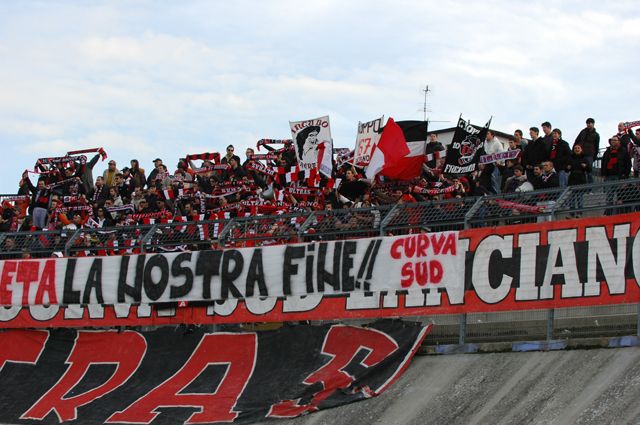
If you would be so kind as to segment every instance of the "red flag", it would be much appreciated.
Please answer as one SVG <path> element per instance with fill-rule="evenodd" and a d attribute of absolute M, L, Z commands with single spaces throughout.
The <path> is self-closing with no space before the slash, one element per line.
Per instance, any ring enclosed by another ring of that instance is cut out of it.
<path fill-rule="evenodd" d="M 384 129 L 380 139 L 372 155 L 372 157 L 366 172 L 367 178 L 373 178 L 381 171 L 389 167 L 396 165 L 401 161 L 403 157 L 409 154 L 410 150 L 401 127 L 390 117 Z"/>

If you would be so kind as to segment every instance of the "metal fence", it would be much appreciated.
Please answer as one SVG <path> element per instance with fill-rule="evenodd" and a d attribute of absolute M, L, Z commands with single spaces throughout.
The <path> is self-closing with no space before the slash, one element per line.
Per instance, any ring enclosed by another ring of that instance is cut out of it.
<path fill-rule="evenodd" d="M 197 250 L 236 246 L 254 246 L 309 241 L 372 237 L 382 235 L 407 233 L 412 230 L 440 231 L 556 220 L 570 217 L 608 215 L 640 211 L 640 179 L 628 179 L 540 191 L 513 193 L 480 197 L 471 197 L 415 203 L 403 203 L 367 208 L 313 211 L 279 215 L 267 215 L 197 222 L 178 222 L 140 226 L 93 229 L 0 233 L 0 258 L 19 258 L 27 253 L 33 257 L 47 257 L 53 255 L 115 255 L 139 252 L 156 252 L 180 250 Z"/>
<path fill-rule="evenodd" d="M 123 255 L 133 253 L 212 249 L 234 246 L 254 246 L 309 241 L 372 237 L 390 234 L 402 234 L 414 230 L 440 231 L 556 220 L 571 217 L 609 215 L 640 211 L 640 179 L 628 179 L 548 190 L 413 203 L 401 203 L 370 208 L 329 210 L 280 215 L 271 215 L 196 222 L 178 222 L 138 226 L 91 229 L 0 233 L 0 259 L 19 258 L 27 254 L 33 257 L 96 255 Z M 426 340 L 427 345 L 562 339 L 592 336 L 608 337 L 640 333 L 639 306 L 625 305 L 452 315 L 440 315 L 429 318 L 436 326 Z"/>
<path fill-rule="evenodd" d="M 425 345 L 440 345 L 494 342 L 533 341 L 547 341 L 577 339 L 597 337 L 602 338 L 630 335 L 640 335 L 640 313 L 638 304 L 622 304 L 585 307 L 577 307 L 546 310 L 535 310 L 444 315 L 433 316 L 428 319 L 435 325 L 425 341 Z"/>

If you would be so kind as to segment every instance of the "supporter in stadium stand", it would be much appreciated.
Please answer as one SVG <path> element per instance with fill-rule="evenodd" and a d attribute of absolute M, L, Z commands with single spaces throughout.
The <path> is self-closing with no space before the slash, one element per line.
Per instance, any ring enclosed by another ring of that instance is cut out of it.
<path fill-rule="evenodd" d="M 444 146 L 438 140 L 438 135 L 435 133 L 430 133 L 428 141 L 425 148 L 425 154 L 428 155 L 445 150 Z M 431 168 L 435 168 L 436 164 L 437 158 L 434 157 L 426 162 L 427 167 Z"/>
<path fill-rule="evenodd" d="M 622 147 L 629 149 L 629 145 L 638 144 L 640 143 L 640 139 L 635 136 L 631 128 L 627 128 L 623 122 L 618 123 L 618 131 L 617 136 L 619 140 Z"/>
<path fill-rule="evenodd" d="M 536 190 L 543 189 L 543 182 L 542 178 L 543 172 L 542 166 L 543 165 L 540 164 L 533 166 L 532 173 L 532 177 L 527 179 L 532 185 L 535 191 Z"/>
<path fill-rule="evenodd" d="M 635 144 L 631 157 L 632 155 L 633 165 L 633 174 L 636 178 L 640 176 L 640 144 L 636 143 Z M 636 137 L 639 141 L 640 139 L 640 128 L 638 128 L 635 132 Z"/>
<path fill-rule="evenodd" d="M 574 145 L 581 145 L 584 156 L 591 160 L 592 165 L 596 158 L 600 147 L 600 137 L 595 128 L 595 120 L 591 118 L 586 119 L 586 127 L 582 129 L 576 138 Z"/>
<path fill-rule="evenodd" d="M 544 136 L 542 136 L 546 148 L 548 153 L 551 150 L 553 137 L 552 134 L 552 126 L 550 122 L 546 121 L 545 122 L 541 124 L 542 129 Z"/>
<path fill-rule="evenodd" d="M 517 128 L 514 132 L 514 140 L 515 148 L 519 149 L 523 152 L 529 142 L 524 138 L 522 130 L 518 129 Z"/>
<path fill-rule="evenodd" d="M 95 210 L 96 212 L 93 218 L 96 224 L 96 227 L 103 228 L 109 227 L 113 227 L 115 224 L 111 216 L 104 207 L 99 207 Z"/>
<path fill-rule="evenodd" d="M 609 141 L 610 146 L 606 150 L 603 155 L 602 162 L 601 173 L 605 180 L 616 180 L 625 178 L 629 176 L 631 168 L 631 159 L 627 149 L 622 144 L 620 139 L 617 135 L 610 138 Z"/>
<path fill-rule="evenodd" d="M 517 151 L 519 152 L 517 157 L 513 160 L 513 165 L 522 165 L 522 157 L 524 149 L 524 147 L 527 145 L 523 143 L 517 143 L 515 139 L 513 140 L 509 140 L 508 144 L 508 146 L 509 144 L 508 151 Z"/>
<path fill-rule="evenodd" d="M 344 198 L 341 202 L 345 203 L 350 202 L 352 203 L 361 201 L 369 186 L 362 180 L 358 180 L 356 171 L 353 168 L 346 171 L 345 178 L 342 182 L 337 192 Z"/>
<path fill-rule="evenodd" d="M 494 165 L 492 164 L 479 164 L 479 170 L 476 175 L 476 179 L 478 183 L 476 187 L 478 191 L 483 192 L 489 194 L 495 194 L 497 193 L 494 187 L 492 179 L 493 167 L 487 167 L 487 165 Z"/>
<path fill-rule="evenodd" d="M 0 218 L 0 232 L 5 232 L 14 231 L 17 227 L 17 220 L 18 214 L 16 211 L 17 207 L 15 207 L 8 201 L 3 201 L 0 209 L 1 213 Z"/>
<path fill-rule="evenodd" d="M 601 170 L 603 178 L 607 181 L 613 181 L 627 178 L 631 170 L 631 159 L 627 147 L 623 146 L 618 135 L 614 135 L 609 140 L 610 145 L 603 154 Z M 617 190 L 607 190 L 607 205 L 616 205 L 622 203 Z M 612 215 L 618 213 L 619 208 L 607 208 L 604 215 Z M 633 143 L 628 140 L 627 143 Z"/>
<path fill-rule="evenodd" d="M 129 167 L 124 167 L 122 173 L 116 174 L 115 179 L 115 184 L 114 186 L 117 190 L 119 195 L 120 195 L 124 202 L 129 202 L 133 188 L 131 186 L 131 179 L 125 179 L 125 175 L 129 173 Z"/>
<path fill-rule="evenodd" d="M 589 182 L 591 174 L 593 161 L 591 157 L 583 154 L 583 144 L 574 144 L 573 151 L 568 163 L 567 168 L 569 173 L 568 180 L 568 185 L 571 186 L 585 184 Z M 573 198 L 571 204 L 573 209 L 582 209 L 583 205 L 583 193 L 579 191 L 572 193 Z M 576 217 L 580 217 L 582 212 L 571 212 L 569 216 Z"/>
<path fill-rule="evenodd" d="M 228 163 L 230 167 L 226 172 L 224 179 L 225 181 L 240 180 L 246 176 L 246 172 L 240 165 L 240 161 L 237 156 L 233 155 L 228 159 Z M 223 160 L 227 158 L 225 157 Z"/>
<path fill-rule="evenodd" d="M 235 149 L 233 145 L 229 145 L 226 149 L 226 155 L 221 159 L 221 163 L 224 164 L 230 164 L 231 159 L 235 159 L 237 164 L 240 164 L 241 162 L 240 158 L 236 155 L 235 156 L 234 151 Z"/>
<path fill-rule="evenodd" d="M 591 156 L 585 154 L 583 144 L 574 144 L 572 153 L 568 161 L 566 169 L 569 173 L 568 180 L 568 185 L 579 185 L 588 183 L 588 177 L 592 170 L 592 163 L 593 161 Z"/>
<path fill-rule="evenodd" d="M 543 138 L 539 137 L 539 129 L 536 127 L 530 127 L 529 133 L 532 141 L 528 143 L 523 153 L 522 164 L 524 166 L 527 177 L 531 183 L 534 179 L 534 175 L 533 171 L 535 166 L 539 165 L 548 159 L 548 155 L 545 143 Z"/>
<path fill-rule="evenodd" d="M 121 172 L 117 169 L 116 164 L 117 166 L 116 161 L 112 160 L 111 159 L 108 163 L 108 167 L 103 173 L 104 184 L 108 187 L 110 187 L 114 185 L 115 179 L 115 175 Z"/>
<path fill-rule="evenodd" d="M 556 128 L 551 133 L 552 137 L 551 148 L 549 151 L 549 159 L 553 164 L 554 169 L 558 175 L 559 183 L 559 187 L 567 187 L 567 179 L 568 175 L 566 169 L 571 152 L 571 149 L 566 141 L 562 139 L 562 134 L 561 130 Z"/>
<path fill-rule="evenodd" d="M 515 165 L 513 168 L 513 175 L 506 180 L 504 188 L 504 193 L 512 193 L 516 192 L 521 185 L 527 181 L 527 178 L 521 165 Z"/>
<path fill-rule="evenodd" d="M 505 161 L 505 165 L 500 168 L 500 174 L 501 178 L 500 183 L 500 188 L 501 192 L 504 192 L 506 183 L 507 180 L 514 175 L 514 167 L 518 160 L 513 160 L 509 159 Z M 510 144 L 513 144 L 512 140 Z"/>
<path fill-rule="evenodd" d="M 146 181 L 146 186 L 149 187 L 153 185 L 155 185 L 157 175 L 158 175 L 159 171 L 159 167 L 163 164 L 162 159 L 158 158 L 157 158 L 153 160 L 154 168 L 149 175 Z"/>
<path fill-rule="evenodd" d="M 105 188 L 104 184 L 104 180 L 102 176 L 96 178 L 95 184 L 88 194 L 88 199 L 95 205 L 103 205 L 105 200 L 108 196 L 108 189 Z"/>
<path fill-rule="evenodd" d="M 93 175 L 93 169 L 103 154 L 103 152 L 97 152 L 94 156 L 90 161 L 85 164 L 81 164 L 82 166 L 81 174 L 80 175 L 85 192 L 83 193 L 89 193 L 93 185 L 94 180 Z"/>
<path fill-rule="evenodd" d="M 3 240 L 2 246 L 0 250 L 0 259 L 4 260 L 20 258 L 18 257 L 20 256 L 14 253 L 17 249 L 15 238 L 8 237 Z"/>
<path fill-rule="evenodd" d="M 32 195 L 29 211 L 33 218 L 35 226 L 40 229 L 44 228 L 46 224 L 46 219 L 48 214 L 48 210 L 51 198 L 51 189 L 46 186 L 44 176 L 38 179 L 37 187 L 34 187 L 26 173 L 23 177 Z"/>
<path fill-rule="evenodd" d="M 136 159 L 132 159 L 130 162 L 130 174 L 132 181 L 132 185 L 135 189 L 135 187 L 141 187 L 141 188 L 145 186 L 146 182 L 145 170 L 139 166 L 139 161 Z"/>
<path fill-rule="evenodd" d="M 552 161 L 544 161 L 542 165 L 541 184 L 541 189 L 549 189 L 559 187 L 560 184 L 558 174 L 555 169 Z"/>
<path fill-rule="evenodd" d="M 317 231 L 328 228 L 345 231 L 380 225 L 380 212 L 349 212 L 347 208 L 364 208 L 393 203 L 408 203 L 487 195 L 501 190 L 506 193 L 520 191 L 525 183 L 531 190 L 557 187 L 561 182 L 559 175 L 567 171 L 569 185 L 583 184 L 592 167 L 585 148 L 597 152 L 597 137 L 592 120 L 587 120 L 587 126 L 578 137 L 572 154 L 558 129 L 552 131 L 549 123 L 544 123 L 545 135 L 552 135 L 548 150 L 536 127 L 530 127 L 531 142 L 527 143 L 518 129 L 507 149 L 522 151 L 519 157 L 507 160 L 501 168 L 502 187 L 496 188 L 491 180 L 496 163 L 478 164 L 478 170 L 468 175 L 444 175 L 445 158 L 431 158 L 424 164 L 422 174 L 411 181 L 393 181 L 377 178 L 373 181 L 363 179 L 364 169 L 355 167 L 344 154 L 340 152 L 333 176 L 311 176 L 298 169 L 295 148 L 290 140 L 275 140 L 281 149 L 260 143 L 269 153 L 256 155 L 254 149 L 248 148 L 244 162 L 235 154 L 233 145 L 229 145 L 224 157 L 217 153 L 192 154 L 180 159 L 172 175 L 159 157 L 154 160 L 154 167 L 148 177 L 135 159 L 120 172 L 114 160 L 110 160 L 107 170 L 90 185 L 86 184 L 98 159 L 107 155 L 101 148 L 71 152 L 62 157 L 39 159 L 34 172 L 39 175 L 37 186 L 33 186 L 26 172 L 20 182 L 18 195 L 0 205 L 0 232 L 65 229 L 65 234 L 45 238 L 49 247 L 64 246 L 73 229 L 102 228 L 186 221 L 219 220 L 224 224 L 210 227 L 194 224 L 172 231 L 177 238 L 189 236 L 188 248 L 210 248 L 228 219 L 299 212 L 319 212 L 311 228 Z M 608 180 L 628 177 L 630 170 L 630 152 L 638 155 L 637 138 L 622 125 L 621 137 L 627 138 L 623 148 L 619 137 L 614 137 L 603 161 L 602 175 Z M 259 226 L 259 219 L 252 234 L 265 235 L 273 244 L 293 241 L 306 217 L 303 213 L 297 219 L 281 221 L 274 229 Z M 99 248 L 108 255 L 127 251 L 108 247 L 107 243 L 134 243 L 139 234 L 109 241 L 104 231 L 102 237 L 77 237 L 76 247 L 87 255 Z M 490 130 L 486 141 L 487 153 L 503 152 L 505 148 Z M 451 203 L 450 210 L 439 204 L 432 213 L 444 220 L 461 205 Z M 427 154 L 445 149 L 433 133 L 425 147 Z M 423 215 L 407 217 L 413 224 L 420 225 Z M 100 152 L 89 161 L 79 152 Z M 230 235 L 239 238 L 245 230 L 234 228 Z M 37 252 L 21 243 L 14 251 L 26 248 L 31 252 Z M 583 206 L 581 200 L 575 199 L 575 208 Z M 338 213 L 328 215 L 323 212 L 344 209 Z M 640 156 L 635 160 L 640 167 Z"/>
<path fill-rule="evenodd" d="M 61 228 L 68 230 L 77 230 L 85 227 L 85 223 L 86 219 L 82 215 L 80 212 L 75 212 L 72 216 L 72 218 L 70 221 L 66 215 L 67 214 L 60 214 L 60 220 L 64 226 Z"/>
<path fill-rule="evenodd" d="M 500 193 L 500 170 L 504 165 L 504 161 L 500 161 L 493 163 L 485 164 L 485 172 L 491 175 L 491 193 Z M 492 130 L 488 130 L 484 146 L 484 150 L 487 155 L 498 153 L 502 152 L 506 150 L 501 141 L 497 138 Z"/>

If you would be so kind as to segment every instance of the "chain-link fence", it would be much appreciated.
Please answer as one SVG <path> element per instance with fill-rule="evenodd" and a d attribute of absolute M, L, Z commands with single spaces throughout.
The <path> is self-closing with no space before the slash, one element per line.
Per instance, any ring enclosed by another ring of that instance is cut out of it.
<path fill-rule="evenodd" d="M 312 211 L 277 215 L 264 215 L 197 222 L 191 221 L 127 227 L 69 230 L 0 233 L 0 258 L 18 258 L 26 254 L 36 257 L 50 256 L 57 252 L 66 255 L 114 255 L 119 253 L 214 249 L 220 247 L 258 246 L 309 241 L 372 237 L 391 234 L 397 235 L 415 231 L 437 231 L 538 222 L 581 216 L 609 215 L 640 211 L 640 179 L 626 179 L 549 190 L 441 200 L 417 203 L 403 203 L 368 208 Z"/>
<path fill-rule="evenodd" d="M 306 240 L 319 240 L 349 238 L 363 238 L 380 236 L 383 221 L 394 209 L 393 204 L 384 206 L 369 208 L 361 208 L 334 210 L 325 210 L 313 212 L 304 223 L 300 230 Z"/>
<path fill-rule="evenodd" d="M 22 232 L 0 233 L 0 259 L 6 259 L 50 257 L 56 253 L 63 255 L 65 251 L 65 246 L 69 238 L 73 235 L 75 231 L 68 232 L 63 230 L 55 231 L 38 231 Z"/>
<path fill-rule="evenodd" d="M 142 242 L 145 236 L 148 235 L 152 227 L 151 225 L 143 225 L 141 226 L 128 226 L 108 228 L 86 229 L 81 229 L 73 232 L 71 237 L 69 237 L 65 245 L 65 255 L 70 256 L 89 256 L 100 255 L 104 256 L 123 255 L 142 252 Z"/>

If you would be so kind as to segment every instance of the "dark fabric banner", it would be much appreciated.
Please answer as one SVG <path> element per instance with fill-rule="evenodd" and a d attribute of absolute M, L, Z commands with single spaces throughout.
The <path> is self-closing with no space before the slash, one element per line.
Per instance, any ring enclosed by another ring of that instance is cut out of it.
<path fill-rule="evenodd" d="M 12 330 L 0 333 L 0 422 L 15 424 L 52 424 L 65 423 L 86 425 L 109 423 L 147 424 L 220 423 L 250 423 L 267 418 L 291 417 L 376 396 L 386 390 L 404 371 L 430 328 L 419 323 L 386 320 L 363 327 L 339 325 L 285 327 L 275 331 L 207 333 L 201 330 L 185 332 L 184 328 L 163 328 L 150 332 L 80 331 L 64 330 L 40 331 Z"/>
<path fill-rule="evenodd" d="M 447 148 L 446 159 L 444 173 L 451 174 L 466 174 L 475 171 L 481 154 L 484 153 L 483 147 L 487 132 L 490 122 L 489 122 L 482 128 L 478 128 L 472 125 L 467 121 L 460 117 L 451 143 Z"/>

